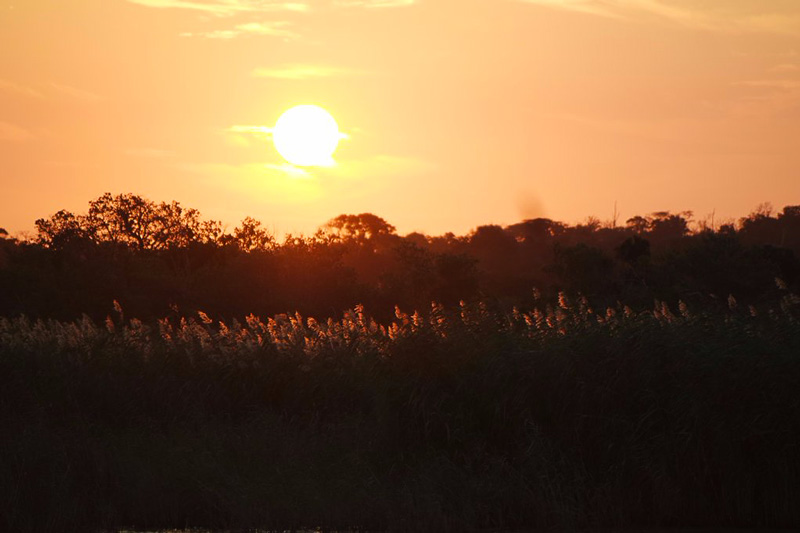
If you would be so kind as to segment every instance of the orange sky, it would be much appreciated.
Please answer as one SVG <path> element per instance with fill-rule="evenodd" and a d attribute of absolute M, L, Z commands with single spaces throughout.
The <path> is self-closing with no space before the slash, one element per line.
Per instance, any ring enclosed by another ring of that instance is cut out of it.
<path fill-rule="evenodd" d="M 540 215 L 576 224 L 590 215 L 609 220 L 616 200 L 621 219 L 660 210 L 693 210 L 700 220 L 715 210 L 717 221 L 746 215 L 760 203 L 800 204 L 800 0 L 311 0 L 1 0 L 0 9 L 0 225 L 13 233 L 33 230 L 33 221 L 63 208 L 79 212 L 102 192 L 133 192 L 159 201 L 173 199 L 233 226 L 249 214 L 277 232 L 309 232 L 337 214 L 373 211 L 406 232 L 463 233 L 485 223 L 508 224 Z M 332 168 L 310 168 L 305 177 L 289 170 L 265 133 L 249 133 L 247 127 L 271 127 L 286 108 L 308 102 L 329 109 L 349 138 L 341 142 Z"/>

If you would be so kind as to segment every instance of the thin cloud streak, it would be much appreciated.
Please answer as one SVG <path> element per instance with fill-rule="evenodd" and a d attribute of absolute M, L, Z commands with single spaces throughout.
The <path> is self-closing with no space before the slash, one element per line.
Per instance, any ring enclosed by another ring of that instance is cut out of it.
<path fill-rule="evenodd" d="M 800 80 L 749 80 L 747 81 L 737 82 L 733 85 L 740 86 L 766 88 L 787 90 L 800 89 Z"/>
<path fill-rule="evenodd" d="M 252 71 L 252 77 L 257 78 L 262 78 L 288 80 L 302 80 L 328 77 L 345 74 L 352 72 L 345 69 L 330 67 L 311 65 L 294 64 L 296 65 L 286 65 L 273 68 L 257 68 Z"/>
<path fill-rule="evenodd" d="M 260 0 L 212 0 L 208 1 L 196 0 L 126 0 L 130 3 L 147 7 L 166 9 L 167 8 L 191 10 L 199 11 L 220 16 L 228 16 L 245 13 L 270 12 L 306 12 L 311 10 L 311 4 L 307 2 L 283 2 Z M 339 7 L 387 8 L 404 7 L 416 4 L 419 0 L 333 0 L 332 6 Z"/>
<path fill-rule="evenodd" d="M 172 151 L 156 148 L 131 148 L 124 151 L 125 154 L 134 157 L 149 159 L 164 159 L 176 155 Z"/>
<path fill-rule="evenodd" d="M 517 0 L 526 3 L 535 4 L 545 7 L 570 11 L 612 18 L 623 18 L 620 14 L 615 12 L 612 6 L 608 6 L 604 3 L 599 3 L 594 0 Z"/>
<path fill-rule="evenodd" d="M 417 3 L 417 0 L 336 0 L 333 5 L 340 7 L 353 7 L 376 8 L 384 8 L 405 7 L 413 5 Z"/>
<path fill-rule="evenodd" d="M 323 195 L 319 181 L 314 179 L 307 170 L 285 163 L 258 163 L 234 164 L 203 163 L 199 164 L 178 164 L 177 168 L 202 176 L 209 182 L 213 182 L 216 187 L 222 187 L 239 195 L 245 195 L 249 198 L 262 200 L 274 205 L 293 206 L 312 203 L 320 200 Z"/>
<path fill-rule="evenodd" d="M 103 97 L 95 93 L 69 85 L 52 82 L 44 84 L 39 84 L 42 90 L 7 80 L 0 79 L 0 91 L 20 96 L 44 100 L 51 99 L 54 94 L 67 96 L 73 99 L 90 102 L 102 101 Z"/>
<path fill-rule="evenodd" d="M 51 82 L 49 82 L 50 87 L 59 93 L 63 94 L 75 99 L 87 102 L 96 102 L 101 100 L 104 98 L 99 95 L 89 91 L 68 85 Z"/>
<path fill-rule="evenodd" d="M 776 65 L 770 69 L 771 72 L 782 73 L 789 73 L 800 72 L 800 66 L 795 64 L 787 63 Z"/>
<path fill-rule="evenodd" d="M 235 125 L 226 129 L 225 132 L 236 134 L 250 134 L 262 138 L 271 138 L 274 128 L 269 126 L 257 125 Z M 340 140 L 348 140 L 351 138 L 349 134 L 339 131 L 339 136 Z"/>
<path fill-rule="evenodd" d="M 262 136 L 266 136 L 271 135 L 274 128 L 266 126 L 240 125 L 235 125 L 225 130 L 232 133 L 242 133 L 253 134 Z"/>
<path fill-rule="evenodd" d="M 653 17 L 689 28 L 729 33 L 752 32 L 763 32 L 795 35 L 800 24 L 800 10 L 792 12 L 778 12 L 769 10 L 771 6 L 766 2 L 762 3 L 758 10 L 744 11 L 731 4 L 715 5 L 714 8 L 680 5 L 674 0 L 514 0 L 544 7 L 624 20 L 636 20 L 645 17 Z"/>
<path fill-rule="evenodd" d="M 8 141 L 15 142 L 26 141 L 35 139 L 35 135 L 26 129 L 11 123 L 0 121 L 0 141 Z"/>
<path fill-rule="evenodd" d="M 18 95 L 40 99 L 46 98 L 43 93 L 30 87 L 9 81 L 0 79 L 0 91 L 11 93 Z"/>
<path fill-rule="evenodd" d="M 312 176 L 308 171 L 300 167 L 291 164 L 287 162 L 279 164 L 269 163 L 264 164 L 264 168 L 277 171 L 285 174 L 293 178 L 299 178 L 310 179 Z"/>
<path fill-rule="evenodd" d="M 240 24 L 233 29 L 223 30 L 215 30 L 204 32 L 184 32 L 179 35 L 183 37 L 199 37 L 211 39 L 231 39 L 245 35 L 269 36 L 274 37 L 282 37 L 287 40 L 294 39 L 300 36 L 287 28 L 292 24 L 286 21 L 272 21 L 264 23 L 255 22 Z"/>
<path fill-rule="evenodd" d="M 185 0 L 127 0 L 127 2 L 147 7 L 185 9 L 199 11 L 221 16 L 229 16 L 243 13 L 284 11 L 297 12 L 304 12 L 310 9 L 308 4 L 300 2 L 275 2 L 252 0 L 215 0 L 206 2 Z"/>

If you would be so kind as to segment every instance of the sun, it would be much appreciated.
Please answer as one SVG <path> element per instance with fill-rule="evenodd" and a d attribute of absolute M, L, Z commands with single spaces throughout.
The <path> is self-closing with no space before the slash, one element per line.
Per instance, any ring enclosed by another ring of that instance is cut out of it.
<path fill-rule="evenodd" d="M 330 166 L 334 164 L 332 156 L 339 142 L 343 137 L 333 116 L 324 109 L 315 105 L 299 105 L 289 109 L 283 113 L 277 121 L 272 131 L 273 142 L 276 149 L 285 160 L 296 166 Z"/>

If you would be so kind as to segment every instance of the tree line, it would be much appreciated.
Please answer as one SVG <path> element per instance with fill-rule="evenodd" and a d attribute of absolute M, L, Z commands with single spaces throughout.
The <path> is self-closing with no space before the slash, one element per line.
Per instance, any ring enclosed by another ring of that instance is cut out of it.
<path fill-rule="evenodd" d="M 341 215 L 325 223 L 314 235 L 289 235 L 279 241 L 258 220 L 248 217 L 229 232 L 221 222 L 203 218 L 200 212 L 176 202 L 156 202 L 135 194 L 106 194 L 89 202 L 87 213 L 77 214 L 64 210 L 36 221 L 36 237 L 16 240 L 0 229 L 0 316 L 25 316 L 70 319 L 86 314 L 95 319 L 105 318 L 116 300 L 130 316 L 149 319 L 201 310 L 220 316 L 270 315 L 298 311 L 306 315 L 334 317 L 360 303 L 378 318 L 389 317 L 396 305 L 405 310 L 426 310 L 434 301 L 446 306 L 477 299 L 505 308 L 533 306 L 537 298 L 552 298 L 560 291 L 582 295 L 599 307 L 621 301 L 631 306 L 649 307 L 655 300 L 726 305 L 729 296 L 753 306 L 800 285 L 800 206 L 786 206 L 777 215 L 765 204 L 737 222 L 714 227 L 692 223 L 692 213 L 660 212 L 629 218 L 623 226 L 592 219 L 574 226 L 546 218 L 529 219 L 508 226 L 482 225 L 465 235 L 398 234 L 394 225 L 371 213 Z"/>

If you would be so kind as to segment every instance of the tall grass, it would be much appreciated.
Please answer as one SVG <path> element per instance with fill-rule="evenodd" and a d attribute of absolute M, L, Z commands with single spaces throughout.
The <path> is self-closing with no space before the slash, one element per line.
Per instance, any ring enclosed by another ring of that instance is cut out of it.
<path fill-rule="evenodd" d="M 319 321 L 294 315 L 221 322 L 203 314 L 149 324 L 124 319 L 121 308 L 103 324 L 2 318 L 0 328 L 0 527 L 4 531 L 86 531 L 127 527 L 152 528 L 183 527 L 289 529 L 303 527 L 403 531 L 467 531 L 487 528 L 700 526 L 799 527 L 800 487 L 800 312 L 797 298 L 788 294 L 772 310 L 730 304 L 725 310 L 696 310 L 657 302 L 653 310 L 637 313 L 625 307 L 593 311 L 585 300 L 562 297 L 531 311 L 504 311 L 480 304 L 408 314 L 398 309 L 393 323 L 377 324 L 358 307 L 339 320 Z"/>

